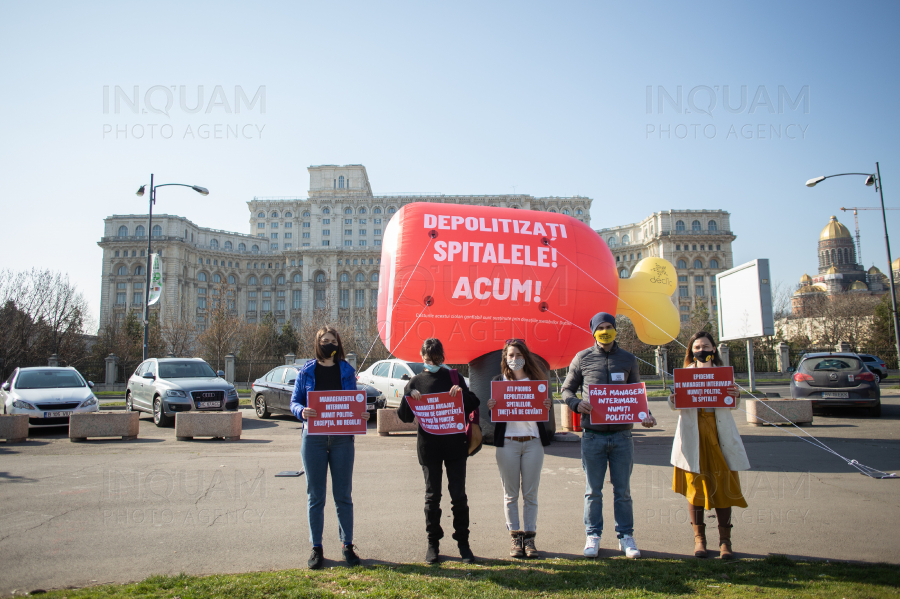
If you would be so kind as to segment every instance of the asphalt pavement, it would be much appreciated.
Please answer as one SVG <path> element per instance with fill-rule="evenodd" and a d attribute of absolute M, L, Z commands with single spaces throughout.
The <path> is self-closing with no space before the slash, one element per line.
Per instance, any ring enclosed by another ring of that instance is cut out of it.
<path fill-rule="evenodd" d="M 305 477 L 278 478 L 279 471 L 300 470 L 300 424 L 288 415 L 259 421 L 251 410 L 243 410 L 243 436 L 237 443 L 215 440 L 175 441 L 173 429 L 156 429 L 148 414 L 141 417 L 140 437 L 133 441 L 105 440 L 71 444 L 64 429 L 35 430 L 26 444 L 0 444 L 0 594 L 138 580 L 154 574 L 205 574 L 304 567 L 310 549 L 305 509 Z M 865 478 L 845 462 L 850 459 L 888 472 L 900 472 L 900 392 L 884 391 L 882 418 L 870 418 L 855 411 L 819 414 L 808 431 L 841 457 L 819 448 L 798 429 L 749 426 L 742 411 L 735 414 L 753 469 L 740 475 L 749 508 L 735 510 L 734 548 L 740 557 L 756 557 L 776 553 L 802 558 L 900 563 L 900 481 Z M 367 436 L 358 437 L 354 477 L 355 541 L 364 562 L 420 562 L 425 552 L 422 473 L 416 458 L 414 433 L 379 437 L 372 422 Z M 677 416 L 660 400 L 650 404 L 660 426 L 635 431 L 635 462 L 632 484 L 636 541 L 645 556 L 690 557 L 694 543 L 684 498 L 671 492 L 672 468 L 668 463 Z M 580 444 L 556 442 L 546 449 L 540 492 L 537 546 L 547 557 L 580 557 L 584 542 L 583 513 L 584 478 L 580 458 Z M 471 512 L 472 546 L 477 556 L 507 560 L 508 537 L 503 516 L 503 496 L 492 446 L 469 460 L 467 488 Z M 614 534 L 611 486 L 606 486 L 601 558 L 620 556 Z M 341 565 L 334 506 L 330 499 L 326 506 L 325 553 L 329 566 Z M 459 559 L 450 534 L 450 505 L 445 493 L 443 555 Z M 716 546 L 716 527 L 710 526 L 710 546 Z"/>

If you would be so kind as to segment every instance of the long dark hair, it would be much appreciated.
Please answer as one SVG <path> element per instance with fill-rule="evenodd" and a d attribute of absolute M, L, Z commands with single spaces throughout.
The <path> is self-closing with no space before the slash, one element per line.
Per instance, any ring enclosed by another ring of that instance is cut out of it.
<path fill-rule="evenodd" d="M 315 355 L 318 360 L 324 360 L 329 358 L 332 356 L 326 356 L 320 344 L 321 338 L 325 335 L 330 333 L 335 337 L 338 346 L 338 350 L 334 357 L 335 363 L 345 359 L 344 349 L 343 348 L 341 338 L 337 330 L 333 327 L 326 325 L 319 329 L 316 334 L 315 341 Z"/>
<path fill-rule="evenodd" d="M 530 380 L 544 380 L 546 370 L 542 360 L 530 352 L 524 341 L 517 339 L 511 339 L 506 342 L 502 351 L 501 362 L 501 372 L 507 380 L 514 380 L 514 376 L 506 361 L 509 347 L 515 347 L 520 350 L 525 360 L 524 372 Z"/>
<path fill-rule="evenodd" d="M 717 345 L 715 340 L 709 332 L 702 330 L 694 334 L 688 341 L 684 361 L 684 367 L 690 366 L 695 361 L 692 348 L 695 341 L 700 338 L 705 338 L 709 340 L 713 346 L 714 354 L 712 362 L 714 366 L 722 366 L 723 364 L 718 351 Z"/>

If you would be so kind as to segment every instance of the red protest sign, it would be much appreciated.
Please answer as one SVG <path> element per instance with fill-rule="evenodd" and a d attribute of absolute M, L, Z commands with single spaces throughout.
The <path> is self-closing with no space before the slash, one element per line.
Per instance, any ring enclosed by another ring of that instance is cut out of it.
<path fill-rule="evenodd" d="M 437 435 L 441 435 L 461 433 L 465 431 L 464 411 L 462 393 L 458 393 L 452 398 L 448 392 L 435 394 L 421 395 L 418 401 L 407 395 L 405 399 L 415 415 L 419 425 L 425 432 Z"/>
<path fill-rule="evenodd" d="M 548 381 L 492 381 L 491 386 L 491 398 L 497 402 L 491 412 L 491 422 L 498 422 L 537 421 L 544 422 L 549 422 L 549 409 L 543 405 L 548 395 Z"/>
<path fill-rule="evenodd" d="M 675 396 L 674 401 L 676 409 L 695 408 L 729 408 L 734 406 L 734 398 L 727 394 L 727 389 L 734 385 L 733 367 L 688 368 L 674 369 L 674 378 Z"/>
<path fill-rule="evenodd" d="M 319 416 L 307 420 L 307 433 L 315 435 L 366 434 L 367 422 L 361 417 L 367 408 L 365 391 L 310 391 L 307 395 L 309 408 L 316 411 Z"/>
<path fill-rule="evenodd" d="M 645 384 L 640 382 L 632 384 L 615 384 L 587 385 L 590 403 L 592 408 L 590 415 L 590 423 L 594 425 L 607 424 L 627 424 L 640 423 L 649 416 Z"/>

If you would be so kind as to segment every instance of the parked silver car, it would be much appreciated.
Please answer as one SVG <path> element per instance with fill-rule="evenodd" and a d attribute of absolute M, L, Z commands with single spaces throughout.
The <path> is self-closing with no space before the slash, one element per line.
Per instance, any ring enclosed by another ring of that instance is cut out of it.
<path fill-rule="evenodd" d="M 225 372 L 216 373 L 204 360 L 197 358 L 151 358 L 140 364 L 128 381 L 126 391 L 126 411 L 134 410 L 152 413 L 156 426 L 170 426 L 176 413 L 194 410 L 209 411 L 238 410 L 239 398 L 235 387 L 223 379 Z"/>
<path fill-rule="evenodd" d="M 0 389 L 0 396 L 2 400 L 5 414 L 25 414 L 29 416 L 29 428 L 57 426 L 68 426 L 71 413 L 96 412 L 99 408 L 99 404 L 91 389 L 93 382 L 86 382 L 76 369 L 69 367 L 30 367 L 16 369 Z"/>

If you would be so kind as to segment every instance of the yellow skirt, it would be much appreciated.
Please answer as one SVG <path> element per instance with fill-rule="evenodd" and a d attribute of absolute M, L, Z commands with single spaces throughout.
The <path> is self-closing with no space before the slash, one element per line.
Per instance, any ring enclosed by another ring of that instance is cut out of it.
<path fill-rule="evenodd" d="M 673 491 L 685 496 L 691 505 L 702 506 L 706 509 L 737 507 L 747 507 L 747 503 L 742 495 L 739 478 L 736 472 L 730 471 L 719 445 L 716 425 L 715 412 L 698 409 L 699 457 L 700 473 L 691 473 L 675 466 L 673 480 Z"/>

